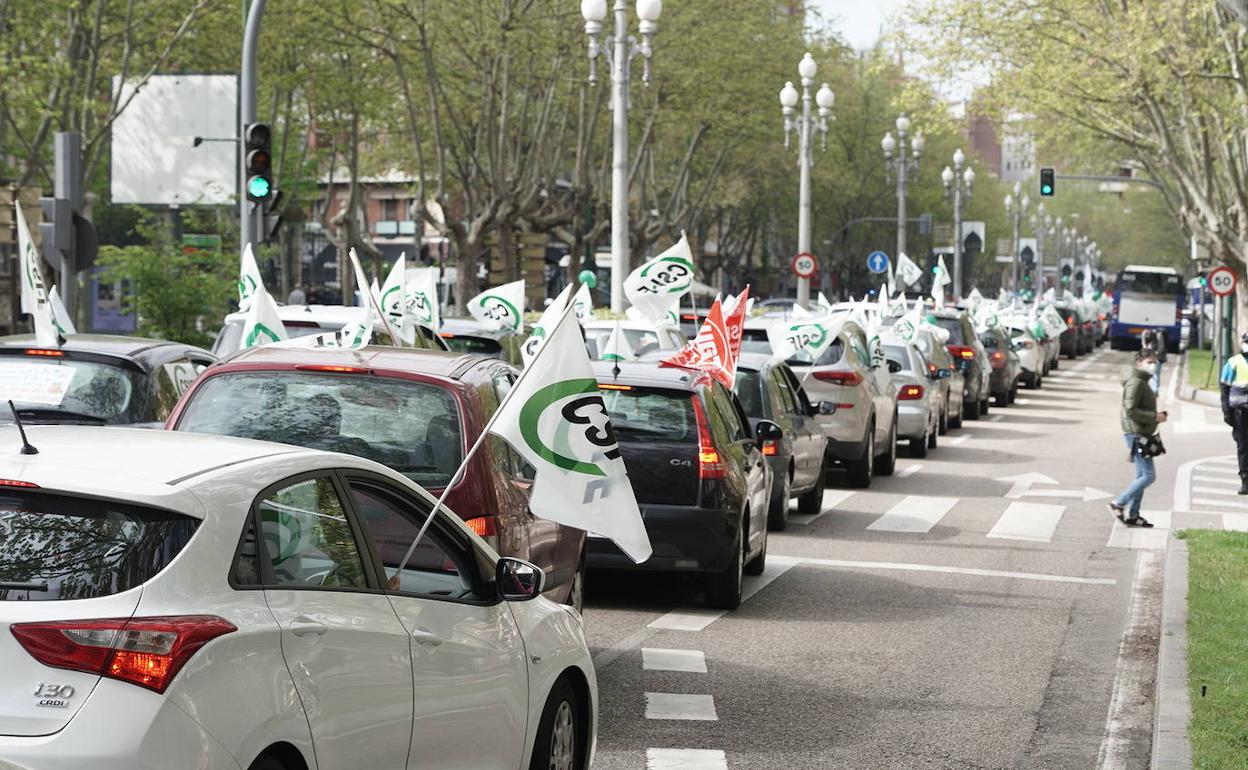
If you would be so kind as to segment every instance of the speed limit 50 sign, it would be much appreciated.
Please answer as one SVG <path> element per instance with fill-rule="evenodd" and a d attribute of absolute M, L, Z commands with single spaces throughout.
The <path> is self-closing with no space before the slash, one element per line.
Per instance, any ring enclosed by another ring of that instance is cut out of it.
<path fill-rule="evenodd" d="M 794 256 L 791 265 L 792 271 L 797 277 L 806 279 L 811 277 L 815 274 L 818 264 L 814 255 L 806 252 L 801 252 Z"/>
<path fill-rule="evenodd" d="M 1211 271 L 1207 278 L 1208 287 L 1211 293 L 1219 297 L 1229 295 L 1234 292 L 1236 284 L 1236 278 L 1234 272 L 1228 267 L 1220 267 Z"/>

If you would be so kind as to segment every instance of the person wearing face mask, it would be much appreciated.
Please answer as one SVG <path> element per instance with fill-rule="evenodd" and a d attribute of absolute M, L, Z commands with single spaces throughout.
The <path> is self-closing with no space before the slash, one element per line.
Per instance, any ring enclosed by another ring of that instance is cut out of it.
<path fill-rule="evenodd" d="M 1150 527 L 1154 526 L 1139 514 L 1145 489 L 1155 481 L 1154 457 L 1141 452 L 1141 442 L 1156 435 L 1159 424 L 1167 420 L 1167 412 L 1157 412 L 1156 395 L 1152 389 L 1151 382 L 1157 370 L 1157 356 L 1152 350 L 1144 349 L 1137 354 L 1134 366 L 1124 375 L 1121 425 L 1135 471 L 1135 477 L 1129 486 L 1108 504 L 1110 509 L 1124 524 L 1131 526 Z"/>
<path fill-rule="evenodd" d="M 1237 494 L 1248 495 L 1248 332 L 1241 336 L 1241 352 L 1229 358 L 1222 369 L 1220 379 L 1221 403 L 1224 421 L 1230 427 L 1237 447 L 1238 466 L 1241 484 Z"/>

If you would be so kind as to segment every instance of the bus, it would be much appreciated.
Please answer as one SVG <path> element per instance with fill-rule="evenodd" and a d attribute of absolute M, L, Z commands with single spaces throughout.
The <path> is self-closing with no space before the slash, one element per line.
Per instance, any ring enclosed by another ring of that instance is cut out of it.
<path fill-rule="evenodd" d="M 1181 322 L 1185 299 L 1184 281 L 1175 269 L 1167 267 L 1129 265 L 1118 272 L 1113 294 L 1113 304 L 1109 334 L 1112 349 L 1138 348 L 1141 334 L 1145 329 L 1158 329 L 1164 332 L 1169 350 L 1177 353 L 1180 344 Z"/>

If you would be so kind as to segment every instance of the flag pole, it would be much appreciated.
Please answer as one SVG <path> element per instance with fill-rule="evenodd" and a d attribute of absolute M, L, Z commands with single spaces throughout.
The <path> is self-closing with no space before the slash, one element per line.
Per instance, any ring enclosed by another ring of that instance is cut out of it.
<path fill-rule="evenodd" d="M 443 506 L 453 486 L 461 480 L 467 466 L 485 440 L 497 419 L 542 355 L 547 346 L 543 344 L 528 365 L 523 368 L 514 383 L 465 455 L 459 466 L 446 485 L 442 493 L 405 554 L 399 565 L 391 575 L 391 579 L 398 576 L 407 565 L 437 513 Z M 575 309 L 575 304 L 570 301 L 552 330 L 558 329 Z"/>

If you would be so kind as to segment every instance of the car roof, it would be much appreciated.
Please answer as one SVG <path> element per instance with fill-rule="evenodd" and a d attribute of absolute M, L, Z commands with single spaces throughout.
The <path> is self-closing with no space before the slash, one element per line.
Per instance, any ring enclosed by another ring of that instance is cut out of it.
<path fill-rule="evenodd" d="M 593 363 L 593 371 L 599 382 L 625 384 L 648 387 L 673 389 L 690 391 L 694 388 L 695 380 L 701 379 L 701 373 L 676 367 L 662 367 L 655 361 L 618 362 L 598 361 Z M 618 376 L 614 371 L 618 365 Z"/>
<path fill-rule="evenodd" d="M 324 365 L 396 370 L 453 378 L 468 365 L 475 362 L 495 359 L 471 353 L 371 345 L 360 349 L 338 348 L 307 348 L 264 345 L 242 350 L 215 369 L 253 368 L 287 369 L 302 365 Z"/>
<path fill-rule="evenodd" d="M 765 368 L 769 368 L 779 363 L 774 356 L 762 353 L 750 352 L 740 352 L 738 360 L 738 368 L 742 368 L 754 371 L 760 371 Z"/>
<path fill-rule="evenodd" d="M 581 325 L 587 330 L 612 330 L 618 325 L 622 330 L 658 331 L 660 326 L 643 320 L 621 319 L 617 320 L 603 319 L 589 321 Z M 669 324 L 661 324 L 662 328 L 675 329 Z"/>
<path fill-rule="evenodd" d="M 102 354 L 135 359 L 146 353 L 160 349 L 185 349 L 212 355 L 207 351 L 193 346 L 171 341 L 120 335 L 92 334 L 75 334 L 64 336 L 65 343 L 59 348 L 71 352 L 84 352 Z M 0 347 L 9 348 L 43 348 L 47 347 L 38 344 L 34 335 L 12 335 L 0 337 Z"/>
<path fill-rule="evenodd" d="M 510 330 L 492 328 L 474 319 L 449 318 L 442 320 L 442 324 L 437 330 L 439 334 L 445 333 L 460 336 L 475 336 L 497 340 L 513 334 Z"/>
<path fill-rule="evenodd" d="M 284 321 L 295 321 L 304 320 L 318 323 L 343 324 L 354 320 L 360 308 L 359 306 L 327 305 L 279 305 L 277 307 L 279 318 Z M 245 320 L 246 312 L 236 311 L 226 316 L 225 322 L 241 322 Z"/>

